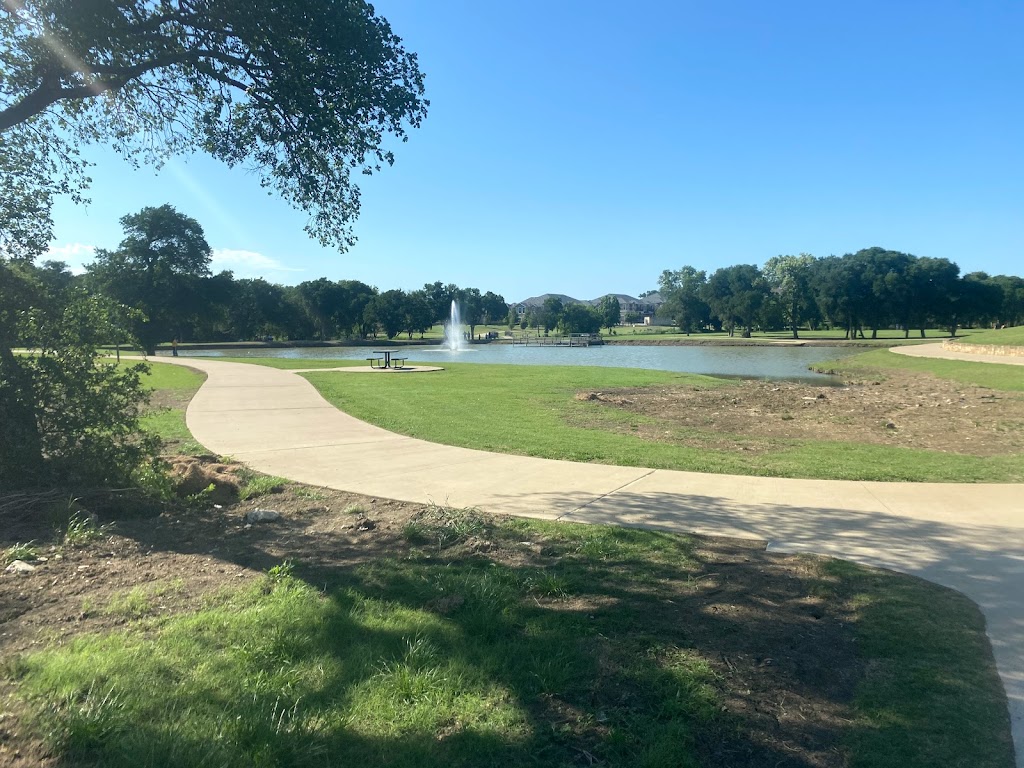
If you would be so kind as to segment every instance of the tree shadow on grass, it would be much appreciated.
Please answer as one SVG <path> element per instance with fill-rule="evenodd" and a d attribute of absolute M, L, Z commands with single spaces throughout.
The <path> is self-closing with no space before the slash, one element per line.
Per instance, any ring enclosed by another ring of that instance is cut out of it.
<path fill-rule="evenodd" d="M 899 765 L 957 764 L 941 740 L 930 763 L 900 747 L 906 725 L 895 712 L 888 727 L 869 734 L 849 717 L 855 686 L 871 673 L 859 660 L 852 617 L 843 601 L 807 599 L 837 586 L 740 542 L 707 549 L 685 537 L 620 529 L 523 528 L 513 523 L 484 531 L 503 559 L 456 541 L 453 546 L 411 546 L 398 533 L 379 531 L 374 551 L 348 552 L 345 567 L 337 567 L 336 554 L 360 548 L 349 539 L 291 525 L 283 545 L 280 527 L 252 533 L 245 546 L 228 547 L 219 557 L 266 571 L 291 553 L 297 579 L 267 580 L 257 622 L 235 631 L 215 622 L 178 629 L 199 645 L 189 658 L 165 661 L 147 640 L 137 648 L 138 682 L 156 692 L 146 705 L 127 707 L 104 687 L 99 669 L 84 676 L 74 702 L 59 713 L 63 726 L 80 728 L 63 753 L 66 764 L 193 765 L 572 765 L 834 766 L 847 764 L 847 745 L 890 752 Z M 202 536 L 157 537 L 152 526 L 138 525 L 129 531 L 142 545 L 198 553 L 210 551 Z M 894 551 L 939 530 L 922 530 L 878 519 L 875 532 L 893 536 Z M 643 499 L 633 508 L 647 526 L 675 526 L 678 520 L 662 519 L 670 500 Z M 236 665 L 229 687 L 190 671 L 206 661 Z M 955 642 L 983 636 L 967 605 L 965 625 L 949 628 Z M 719 511 L 714 501 L 690 497 L 685 502 L 711 526 Z M 267 607 L 290 590 L 303 590 L 301 606 Z M 994 757 L 971 765 L 1009 765 L 1006 738 Z M 814 533 L 791 523 L 790 540 Z M 951 679 L 950 691 L 961 692 L 967 681 Z M 195 726 L 185 711 L 206 712 Z M 936 588 L 933 599 L 959 598 Z M 160 666 L 157 676 L 144 662 L 151 658 Z M 538 545 L 515 549 L 524 537 Z"/>

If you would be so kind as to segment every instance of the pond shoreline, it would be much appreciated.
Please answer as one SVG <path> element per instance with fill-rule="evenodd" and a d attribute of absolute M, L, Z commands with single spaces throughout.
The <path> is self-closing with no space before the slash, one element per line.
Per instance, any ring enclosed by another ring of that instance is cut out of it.
<path fill-rule="evenodd" d="M 937 339 L 913 339 L 908 342 L 902 339 L 857 340 L 829 339 L 767 339 L 723 338 L 661 339 L 617 337 L 604 337 L 603 346 L 631 346 L 726 347 L 795 347 L 876 348 L 890 342 L 894 345 L 933 342 Z M 375 347 L 437 347 L 441 343 L 436 339 L 391 340 L 383 339 L 358 339 L 360 340 L 317 341 L 306 340 L 259 342 L 185 342 L 178 345 L 179 351 L 216 350 L 230 351 L 234 350 Z M 470 342 L 471 346 L 511 345 L 511 339 L 501 338 L 489 341 L 483 340 Z M 168 343 L 158 347 L 158 352 L 169 352 L 171 347 Z M 139 352 L 140 350 L 121 347 L 121 353 Z"/>

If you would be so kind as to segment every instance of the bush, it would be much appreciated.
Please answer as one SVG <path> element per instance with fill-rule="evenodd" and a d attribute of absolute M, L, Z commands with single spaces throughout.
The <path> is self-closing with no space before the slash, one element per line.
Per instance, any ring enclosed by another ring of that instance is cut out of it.
<path fill-rule="evenodd" d="M 144 364 L 121 366 L 101 359 L 95 349 L 117 332 L 115 321 L 119 308 L 72 285 L 71 276 L 62 271 L 40 270 L 28 263 L 0 260 L 0 424 L 0 487 L 12 489 L 55 484 L 115 486 L 129 484 L 133 473 L 142 462 L 156 453 L 158 439 L 143 435 L 138 425 L 140 409 L 149 395 L 140 378 L 148 369 Z M 30 348 L 20 355 L 12 351 L 19 346 Z"/>

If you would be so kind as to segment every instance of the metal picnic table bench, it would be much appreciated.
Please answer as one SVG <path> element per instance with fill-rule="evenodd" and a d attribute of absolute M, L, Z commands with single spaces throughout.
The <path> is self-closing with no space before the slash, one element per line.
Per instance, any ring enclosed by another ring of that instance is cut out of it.
<path fill-rule="evenodd" d="M 374 355 L 381 355 L 384 357 L 375 357 L 367 358 L 371 368 L 381 369 L 394 368 L 403 369 L 408 357 L 392 357 L 391 350 L 373 350 Z M 393 361 L 396 365 L 391 365 Z"/>

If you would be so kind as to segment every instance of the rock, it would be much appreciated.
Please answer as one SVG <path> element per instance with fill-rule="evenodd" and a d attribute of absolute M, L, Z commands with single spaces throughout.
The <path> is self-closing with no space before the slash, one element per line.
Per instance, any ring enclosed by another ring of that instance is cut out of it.
<path fill-rule="evenodd" d="M 22 560 L 14 560 L 4 570 L 5 573 L 24 574 L 30 573 L 36 570 L 36 567 Z"/>
<path fill-rule="evenodd" d="M 892 421 L 890 420 L 886 422 L 885 427 L 886 429 L 893 430 L 897 429 L 897 425 Z"/>
<path fill-rule="evenodd" d="M 248 524 L 274 521 L 281 519 L 281 515 L 278 511 L 261 509 L 257 508 L 246 513 L 244 519 Z"/>

